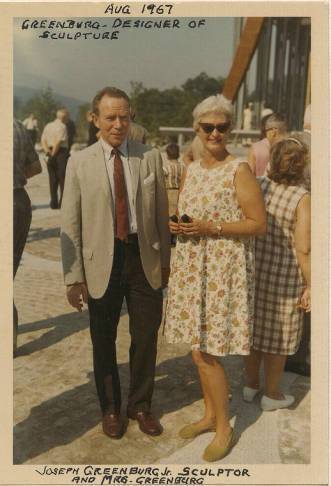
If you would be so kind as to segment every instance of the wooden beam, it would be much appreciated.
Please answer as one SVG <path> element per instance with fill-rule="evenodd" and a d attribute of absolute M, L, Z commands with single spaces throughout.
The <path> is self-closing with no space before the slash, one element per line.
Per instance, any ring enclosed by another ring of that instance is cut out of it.
<path fill-rule="evenodd" d="M 241 35 L 239 44 L 237 48 L 233 63 L 228 76 L 225 82 L 222 94 L 229 100 L 234 101 L 237 95 L 244 78 L 248 69 L 256 48 L 262 29 L 264 21 L 264 17 L 248 17 L 246 21 L 244 28 Z"/>

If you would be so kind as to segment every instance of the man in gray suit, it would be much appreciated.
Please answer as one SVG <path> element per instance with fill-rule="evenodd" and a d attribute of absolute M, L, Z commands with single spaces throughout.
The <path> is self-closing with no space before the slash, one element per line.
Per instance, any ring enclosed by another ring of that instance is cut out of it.
<path fill-rule="evenodd" d="M 162 289 L 168 282 L 170 255 L 170 235 L 168 227 L 168 206 L 161 159 L 160 151 L 127 139 L 130 123 L 130 102 L 126 93 L 116 88 L 106 87 L 97 94 L 93 101 L 93 121 L 100 131 L 100 140 L 84 150 L 74 153 L 68 162 L 61 214 L 62 218 L 61 239 L 63 266 L 68 302 L 80 312 L 84 301 L 88 303 L 93 351 L 94 371 L 97 391 L 103 416 L 103 431 L 111 438 L 120 438 L 124 432 L 124 422 L 121 416 L 121 390 L 116 358 L 116 334 L 124 296 L 127 304 L 131 339 L 130 356 L 130 386 L 127 409 L 127 417 L 138 421 L 141 430 L 148 435 L 158 435 L 162 433 L 161 425 L 151 413 L 151 403 L 154 381 L 158 331 L 162 315 Z"/>

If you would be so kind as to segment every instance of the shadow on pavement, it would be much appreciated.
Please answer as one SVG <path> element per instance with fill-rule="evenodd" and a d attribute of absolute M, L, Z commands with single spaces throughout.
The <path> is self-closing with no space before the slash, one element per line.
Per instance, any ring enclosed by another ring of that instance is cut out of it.
<path fill-rule="evenodd" d="M 32 227 L 30 229 L 27 241 L 28 243 L 34 241 L 38 241 L 50 238 L 59 238 L 60 236 L 60 227 L 56 227 L 52 228 L 44 229 L 41 227 Z"/>
<path fill-rule="evenodd" d="M 193 403 L 202 399 L 202 394 L 196 368 L 192 361 L 190 352 L 186 355 L 164 361 L 157 366 L 156 373 L 156 382 L 153 403 L 153 409 L 159 418 L 174 411 L 179 410 Z M 229 407 L 230 418 L 236 417 L 235 426 L 235 433 L 237 441 L 243 432 L 257 421 L 263 412 L 260 407 L 260 400 L 263 392 L 260 392 L 252 403 L 247 403 L 243 401 L 242 395 L 244 362 L 242 356 L 228 356 L 221 359 L 226 372 L 229 382 L 232 398 Z M 310 389 L 310 380 L 306 378 L 290 373 L 285 372 L 282 379 L 281 388 L 284 393 L 294 395 L 296 399 L 294 404 L 288 410 L 293 410 L 297 408 Z M 192 421 L 196 421 L 199 417 L 193 416 Z M 201 406 L 201 418 L 203 414 L 203 404 Z"/>
<path fill-rule="evenodd" d="M 66 391 L 32 408 L 28 417 L 14 427 L 14 464 L 21 464 L 52 449 L 72 442 L 96 426 L 100 421 L 100 413 L 93 375 L 91 371 L 88 375 L 88 382 Z M 197 372 L 192 362 L 190 353 L 182 356 L 168 358 L 159 363 L 156 370 L 156 382 L 153 400 L 153 410 L 159 418 L 174 411 L 179 411 L 202 398 Z M 235 434 L 238 440 L 242 433 L 259 419 L 261 412 L 257 399 L 251 404 L 246 404 L 242 399 L 242 371 L 243 365 L 242 358 L 238 356 L 230 356 L 223 360 L 230 383 L 233 398 L 230 404 L 230 418 L 236 416 Z M 124 403 L 123 412 L 125 411 L 129 382 L 129 363 L 123 363 L 119 365 Z M 295 384 L 296 377 L 285 376 L 285 383 L 290 387 Z M 301 387 L 299 402 L 308 391 L 309 387 Z M 198 420 L 197 409 L 192 410 L 192 421 Z M 27 324 L 25 330 L 31 330 L 34 324 Z M 66 316 L 60 316 L 61 325 Z M 66 461 L 64 457 L 60 462 L 64 465 Z M 146 440 L 155 440 L 146 436 Z M 187 412 L 183 416 L 187 420 Z M 297 400 L 295 406 L 299 405 Z"/>
<path fill-rule="evenodd" d="M 75 312 L 61 315 L 56 317 L 52 317 L 42 320 L 30 323 L 22 324 L 18 325 L 18 335 L 25 334 L 23 333 L 38 331 L 44 329 L 48 329 L 50 330 L 38 338 L 22 345 L 18 347 L 16 357 L 20 357 L 25 356 L 49 347 L 55 344 L 77 332 L 86 329 L 89 325 L 89 317 L 87 309 L 81 313 Z M 126 314 L 127 311 L 124 305 L 120 315 Z"/>
<path fill-rule="evenodd" d="M 30 414 L 25 420 L 17 424 L 14 428 L 14 455 L 13 460 L 14 464 L 20 464 L 49 450 L 55 447 L 68 444 L 84 434 L 99 423 L 100 419 L 100 413 L 94 383 L 93 373 L 89 373 L 88 376 L 89 381 L 50 399 L 31 409 Z M 65 457 L 63 461 L 65 464 Z"/>
<path fill-rule="evenodd" d="M 50 329 L 46 333 L 34 340 L 19 346 L 17 350 L 17 357 L 25 356 L 49 347 L 57 343 L 71 335 L 88 327 L 89 323 L 88 316 L 88 312 L 85 311 L 81 313 L 76 312 L 62 315 L 56 317 L 52 317 L 42 320 L 30 323 L 18 325 L 18 335 L 24 334 L 24 333 L 37 331 L 45 329 Z"/>
<path fill-rule="evenodd" d="M 32 207 L 32 211 L 39 209 L 43 209 L 50 208 L 50 205 L 48 204 L 33 204 Z"/>
<path fill-rule="evenodd" d="M 95 387 L 93 373 L 89 372 L 88 377 L 89 381 L 49 399 L 37 406 L 32 408 L 28 417 L 14 427 L 14 464 L 21 464 L 52 449 L 72 442 L 83 435 L 99 423 L 101 417 Z M 193 403 L 201 398 L 199 386 L 193 366 L 188 366 L 190 362 L 190 355 L 170 358 L 162 363 L 157 367 L 157 376 L 163 376 L 157 383 L 157 389 L 155 393 L 153 411 L 159 416 L 180 409 Z M 125 413 L 129 381 L 129 363 L 119 364 L 119 371 L 122 385 L 123 405 L 123 413 Z M 176 380 L 175 370 L 187 370 L 180 375 L 180 381 Z M 60 462 L 65 464 L 65 458 Z"/>
<path fill-rule="evenodd" d="M 156 382 L 153 403 L 153 409 L 159 418 L 167 414 L 191 405 L 193 403 L 202 399 L 202 394 L 197 370 L 191 359 L 191 352 L 186 355 L 166 360 L 158 365 L 156 371 Z M 249 405 L 246 409 L 246 404 L 242 399 L 242 380 L 243 361 L 241 356 L 229 356 L 222 359 L 229 382 L 232 395 L 232 399 L 230 403 L 230 418 L 236 416 L 236 436 L 239 438 L 246 428 L 250 427 L 255 422 L 256 422 L 262 413 L 259 407 Z M 203 406 L 201 403 L 201 415 L 196 417 L 196 411 L 192 417 L 192 421 L 196 421 L 203 416 Z"/>

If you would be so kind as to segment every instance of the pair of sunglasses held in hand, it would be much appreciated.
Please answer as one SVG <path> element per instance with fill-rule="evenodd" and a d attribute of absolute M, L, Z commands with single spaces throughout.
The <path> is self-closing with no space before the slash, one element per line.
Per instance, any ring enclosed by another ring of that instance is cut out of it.
<path fill-rule="evenodd" d="M 173 215 L 169 218 L 172 222 L 177 223 L 181 222 L 184 223 L 188 223 L 192 222 L 192 218 L 190 217 L 186 214 L 183 214 L 179 220 L 177 215 Z"/>

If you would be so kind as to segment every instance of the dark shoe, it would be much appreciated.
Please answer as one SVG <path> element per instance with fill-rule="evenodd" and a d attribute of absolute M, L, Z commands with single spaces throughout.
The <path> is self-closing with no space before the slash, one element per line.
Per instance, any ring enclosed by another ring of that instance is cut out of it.
<path fill-rule="evenodd" d="M 113 439 L 119 439 L 123 436 L 124 432 L 124 424 L 120 414 L 112 413 L 106 413 L 103 417 L 102 422 L 103 432 L 109 437 Z"/>
<path fill-rule="evenodd" d="M 128 414 L 129 418 L 133 419 L 138 421 L 139 427 L 142 432 L 148 435 L 155 436 L 162 435 L 163 429 L 159 421 L 149 412 L 141 411 L 142 412 L 137 412 L 133 414 Z"/>
<path fill-rule="evenodd" d="M 50 208 L 53 209 L 59 209 L 59 204 L 55 202 L 52 202 L 51 200 L 50 204 Z"/>

